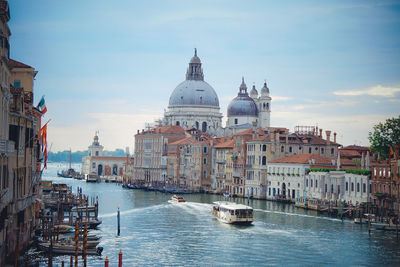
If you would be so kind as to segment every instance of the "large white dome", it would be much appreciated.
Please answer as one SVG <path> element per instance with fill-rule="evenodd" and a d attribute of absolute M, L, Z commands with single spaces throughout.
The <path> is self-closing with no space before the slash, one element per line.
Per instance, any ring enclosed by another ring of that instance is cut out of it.
<path fill-rule="evenodd" d="M 208 107 L 212 107 L 219 108 L 219 102 L 218 97 L 214 89 L 206 82 L 202 80 L 185 80 L 177 86 L 170 96 L 169 103 L 169 107 L 194 106 Z"/>

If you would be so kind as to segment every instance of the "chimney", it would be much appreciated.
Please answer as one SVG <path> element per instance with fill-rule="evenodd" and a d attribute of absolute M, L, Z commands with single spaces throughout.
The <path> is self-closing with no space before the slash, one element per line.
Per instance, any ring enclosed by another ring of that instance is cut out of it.
<path fill-rule="evenodd" d="M 334 133 L 334 141 L 336 144 L 336 137 L 337 133 L 335 131 Z"/>
<path fill-rule="evenodd" d="M 319 129 L 320 133 L 319 132 L 319 137 L 323 138 L 322 137 L 322 133 L 323 129 Z"/>
<path fill-rule="evenodd" d="M 330 142 L 330 139 L 331 131 L 329 130 L 324 131 L 326 132 L 326 136 L 327 144 L 331 143 Z"/>
<path fill-rule="evenodd" d="M 140 131 L 140 130 L 138 128 L 137 133 L 138 135 Z"/>
<path fill-rule="evenodd" d="M 314 135 L 318 135 L 318 126 L 316 126 L 315 133 Z"/>

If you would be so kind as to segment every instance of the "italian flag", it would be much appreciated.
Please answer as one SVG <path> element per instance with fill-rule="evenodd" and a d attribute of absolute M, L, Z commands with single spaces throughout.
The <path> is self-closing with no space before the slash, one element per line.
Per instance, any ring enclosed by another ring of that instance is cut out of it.
<path fill-rule="evenodd" d="M 43 95 L 37 107 L 42 113 L 43 116 L 47 111 L 47 108 L 46 108 L 44 96 Z"/>

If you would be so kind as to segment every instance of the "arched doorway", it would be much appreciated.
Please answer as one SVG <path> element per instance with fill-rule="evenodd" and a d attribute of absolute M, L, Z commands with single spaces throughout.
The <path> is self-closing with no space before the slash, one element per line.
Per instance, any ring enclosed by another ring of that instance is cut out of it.
<path fill-rule="evenodd" d="M 286 184 L 284 183 L 282 183 L 282 195 L 285 196 L 286 196 Z"/>
<path fill-rule="evenodd" d="M 99 164 L 98 167 L 98 174 L 100 177 L 103 173 L 103 165 Z"/>
<path fill-rule="evenodd" d="M 112 171 L 113 175 L 118 175 L 118 166 L 115 164 L 114 163 Z"/>
<path fill-rule="evenodd" d="M 203 132 L 207 132 L 207 124 L 208 123 L 204 122 L 202 124 L 202 130 Z"/>

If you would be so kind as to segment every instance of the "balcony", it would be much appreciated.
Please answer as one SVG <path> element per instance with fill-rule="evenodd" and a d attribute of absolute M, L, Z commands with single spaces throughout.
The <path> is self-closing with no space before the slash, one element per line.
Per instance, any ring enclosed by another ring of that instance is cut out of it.
<path fill-rule="evenodd" d="M 240 169 L 238 170 L 233 170 L 232 172 L 232 176 L 235 177 L 242 177 L 243 175 L 242 170 Z"/>
<path fill-rule="evenodd" d="M 4 208 L 3 205 L 6 206 L 10 203 L 12 199 L 11 198 L 11 194 L 9 189 L 7 188 L 0 191 L 0 210 L 2 210 Z"/>
<path fill-rule="evenodd" d="M 13 153 L 15 148 L 14 141 L 7 140 L 3 139 L 0 139 L 0 154 L 4 155 L 8 157 L 12 156 Z"/>
<path fill-rule="evenodd" d="M 16 210 L 16 212 L 19 212 L 24 210 L 30 206 L 32 205 L 32 196 L 27 196 L 20 198 L 16 201 L 16 206 L 15 204 Z"/>
<path fill-rule="evenodd" d="M 216 161 L 216 163 L 223 164 L 227 163 L 226 162 L 226 160 L 224 159 L 217 158 Z"/>

